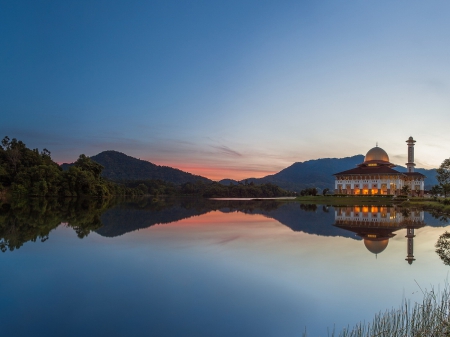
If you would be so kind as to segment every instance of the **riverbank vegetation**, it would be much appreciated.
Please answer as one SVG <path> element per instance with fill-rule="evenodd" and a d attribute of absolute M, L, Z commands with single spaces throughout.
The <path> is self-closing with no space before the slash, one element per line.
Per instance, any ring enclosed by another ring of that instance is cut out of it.
<path fill-rule="evenodd" d="M 147 194 L 155 196 L 163 195 L 168 196 L 193 196 L 209 198 L 260 198 L 283 197 L 295 196 L 297 194 L 282 189 L 276 185 L 269 183 L 258 185 L 251 182 L 245 182 L 236 184 L 224 185 L 217 182 L 207 183 L 209 182 L 198 181 L 194 183 L 189 182 L 181 185 L 177 185 L 159 180 L 140 180 L 138 181 L 126 181 L 121 183 L 130 188 L 138 188 L 143 190 Z"/>
<path fill-rule="evenodd" d="M 376 195 L 372 196 L 368 195 L 358 196 L 351 195 L 353 196 L 344 195 L 346 196 L 326 195 L 318 195 L 314 196 L 298 196 L 295 200 L 302 203 L 316 204 L 337 205 L 368 205 L 366 204 L 380 205 L 393 204 L 395 200 L 392 196 L 380 196 Z M 399 202 L 403 202 L 404 198 L 396 201 Z"/>
<path fill-rule="evenodd" d="M 375 316 L 372 322 L 362 322 L 356 325 L 352 328 L 348 327 L 339 332 L 333 331 L 328 335 L 332 337 L 391 337 L 439 337 L 450 336 L 450 293 L 447 287 L 442 293 L 432 291 L 423 291 L 423 299 L 421 303 L 416 303 L 412 305 L 405 301 L 400 308 L 388 310 L 380 313 Z M 309 336 L 305 331 L 303 337 Z"/>

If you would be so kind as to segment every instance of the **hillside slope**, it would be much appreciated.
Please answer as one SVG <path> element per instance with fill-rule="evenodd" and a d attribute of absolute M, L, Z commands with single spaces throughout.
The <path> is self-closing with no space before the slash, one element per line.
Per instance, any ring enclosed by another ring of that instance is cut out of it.
<path fill-rule="evenodd" d="M 165 166 L 160 166 L 144 160 L 137 159 L 117 151 L 104 151 L 90 158 L 105 167 L 101 175 L 107 179 L 115 181 L 136 180 L 159 179 L 176 184 L 182 184 L 188 182 L 197 182 L 195 181 L 212 182 L 209 179 L 173 168 Z M 71 164 L 62 164 L 62 169 L 67 169 Z"/>

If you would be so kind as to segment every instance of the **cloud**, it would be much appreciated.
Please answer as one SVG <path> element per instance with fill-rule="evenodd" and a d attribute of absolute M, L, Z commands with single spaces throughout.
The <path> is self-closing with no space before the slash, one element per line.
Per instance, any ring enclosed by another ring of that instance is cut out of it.
<path fill-rule="evenodd" d="M 436 78 L 432 78 L 425 80 L 425 85 L 428 90 L 438 95 L 445 94 L 447 93 L 448 89 L 447 83 L 444 81 L 440 79 Z"/>
<path fill-rule="evenodd" d="M 209 145 L 213 148 L 214 148 L 223 154 L 230 155 L 228 156 L 242 157 L 242 154 L 236 151 L 231 149 L 228 147 L 224 145 Z"/>
<path fill-rule="evenodd" d="M 236 240 L 240 238 L 240 236 L 238 235 L 234 235 L 236 236 L 232 236 L 228 238 L 223 239 L 215 243 L 217 245 L 223 245 L 228 244 L 228 243 Z"/>

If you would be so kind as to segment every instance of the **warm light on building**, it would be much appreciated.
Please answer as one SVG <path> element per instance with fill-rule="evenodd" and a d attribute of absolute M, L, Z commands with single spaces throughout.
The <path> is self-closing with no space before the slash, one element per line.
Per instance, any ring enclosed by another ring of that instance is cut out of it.
<path fill-rule="evenodd" d="M 422 173 L 414 172 L 415 163 L 414 162 L 414 146 L 416 141 L 411 137 L 407 140 L 408 150 L 408 163 L 406 163 L 408 172 L 400 172 L 393 169 L 395 165 L 390 163 L 388 154 L 381 148 L 377 146 L 369 150 L 366 155 L 363 163 L 359 164 L 356 168 L 334 174 L 335 178 L 335 194 L 361 195 L 399 195 L 404 193 L 404 187 L 407 186 L 409 196 L 424 196 L 424 181 L 425 177 Z"/>

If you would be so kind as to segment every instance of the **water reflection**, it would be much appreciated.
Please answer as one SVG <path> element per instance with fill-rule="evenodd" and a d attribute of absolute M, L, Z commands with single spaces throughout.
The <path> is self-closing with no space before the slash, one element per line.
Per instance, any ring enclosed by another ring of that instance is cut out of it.
<path fill-rule="evenodd" d="M 61 200 L 53 199 L 28 199 L 24 200 L 16 200 L 10 204 L 3 204 L 0 208 L 0 248 L 2 252 L 11 251 L 19 248 L 26 242 L 40 240 L 42 243 L 49 239 L 49 233 L 62 223 L 74 230 L 79 238 L 84 238 L 92 231 L 101 227 L 102 223 L 100 219 L 101 214 L 113 205 L 112 201 L 107 201 L 87 199 L 65 199 Z"/>
<path fill-rule="evenodd" d="M 424 211 L 418 210 L 384 206 L 352 206 L 350 207 L 340 207 L 335 209 L 335 226 L 355 233 L 363 239 L 365 247 L 374 254 L 379 254 L 385 250 L 389 243 L 389 239 L 395 236 L 394 232 L 406 228 L 407 232 L 407 256 L 405 260 L 410 264 L 415 261 L 413 247 L 413 242 L 415 235 L 414 230 L 426 226 L 424 219 Z"/>
<path fill-rule="evenodd" d="M 407 260 L 410 264 L 414 261 L 413 246 L 414 230 L 426 225 L 424 219 L 424 212 L 412 209 L 402 209 L 391 206 L 366 206 L 334 207 L 323 205 L 300 204 L 295 202 L 283 203 L 273 200 L 216 200 L 187 198 L 183 199 L 162 199 L 140 198 L 138 199 L 101 201 L 82 199 L 51 200 L 39 199 L 17 201 L 11 204 L 3 204 L 0 208 L 0 248 L 3 252 L 21 247 L 25 242 L 38 240 L 45 242 L 49 237 L 50 232 L 62 223 L 74 230 L 79 238 L 83 238 L 93 231 L 104 237 L 117 237 L 138 230 L 156 225 L 167 224 L 217 211 L 224 214 L 235 212 L 246 214 L 258 214 L 277 221 L 293 231 L 328 237 L 344 237 L 362 240 L 369 251 L 375 254 L 383 252 L 396 231 L 406 228 L 408 249 Z M 436 219 L 434 225 L 432 219 L 428 214 L 427 225 L 440 226 L 445 224 L 444 218 L 432 215 Z"/>
<path fill-rule="evenodd" d="M 431 214 L 396 208 L 339 208 L 330 206 L 268 201 L 219 201 L 184 199 L 169 199 L 163 200 L 137 199 L 111 204 L 74 200 L 59 202 L 42 200 L 1 206 L 0 214 L 0 234 L 6 248 L 14 248 L 14 254 L 1 254 L 0 266 L 4 276 L 0 282 L 2 329 L 3 335 L 20 336 L 87 336 L 148 335 L 148 330 L 158 336 L 298 336 L 307 326 L 310 336 L 326 336 L 326 326 L 339 328 L 372 317 L 374 313 L 400 304 L 403 298 L 421 300 L 415 280 L 420 284 L 440 284 L 449 272 L 431 248 L 444 229 L 424 227 L 417 230 L 423 223 L 442 226 L 442 221 L 432 219 Z M 350 222 L 361 216 L 359 228 L 388 228 L 389 248 L 380 255 L 377 266 L 373 268 L 374 257 L 362 245 L 364 238 L 349 230 L 335 226 L 338 215 L 340 220 Z M 403 232 L 412 224 L 416 234 L 414 252 L 418 257 L 412 268 L 403 261 L 405 240 L 397 230 L 403 226 Z M 16 251 L 27 240 L 43 240 L 45 244 L 27 244 Z M 24 317 L 28 318 L 26 323 L 17 320 Z M 364 294 L 364 300 L 354 294 Z M 42 324 L 50 319 L 53 324 Z M 54 230 L 60 221 L 63 225 Z"/>

